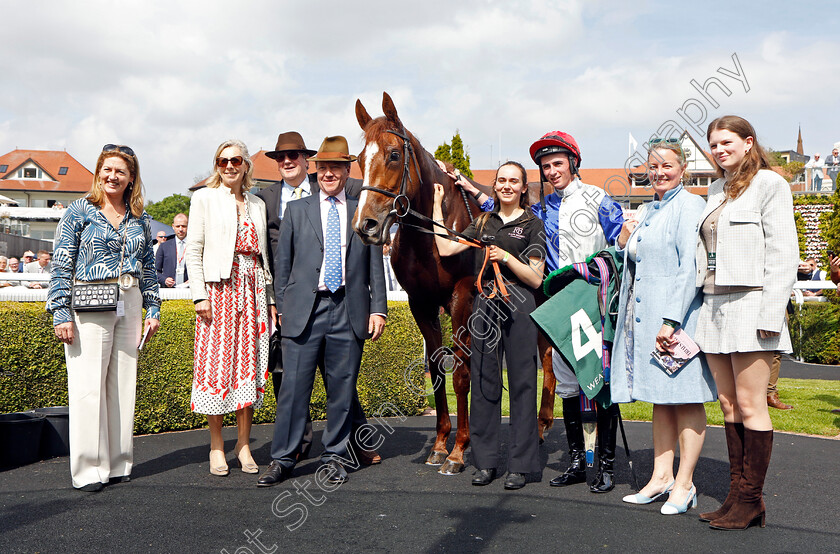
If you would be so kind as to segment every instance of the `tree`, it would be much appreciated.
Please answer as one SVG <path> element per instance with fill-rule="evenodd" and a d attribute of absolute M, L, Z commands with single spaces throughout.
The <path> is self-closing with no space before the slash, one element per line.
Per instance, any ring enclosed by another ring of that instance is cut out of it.
<path fill-rule="evenodd" d="M 457 129 L 452 139 L 451 145 L 445 142 L 437 148 L 434 155 L 436 159 L 450 163 L 463 174 L 469 178 L 473 178 L 473 174 L 470 168 L 470 157 L 465 152 L 464 144 Z"/>
<path fill-rule="evenodd" d="M 179 194 L 175 194 L 166 197 L 158 202 L 149 202 L 146 206 L 146 211 L 156 220 L 169 225 L 173 223 L 174 216 L 180 213 L 189 214 L 190 202 L 190 197 Z"/>
<path fill-rule="evenodd" d="M 784 166 L 787 162 L 780 152 L 776 151 L 772 149 L 767 149 L 767 154 L 772 166 Z"/>

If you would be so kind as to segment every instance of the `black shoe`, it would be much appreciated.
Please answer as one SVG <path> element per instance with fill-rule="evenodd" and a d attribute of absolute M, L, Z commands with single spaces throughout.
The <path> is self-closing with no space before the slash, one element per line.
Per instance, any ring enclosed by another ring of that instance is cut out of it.
<path fill-rule="evenodd" d="M 272 460 L 267 470 L 259 478 L 257 484 L 258 487 L 269 487 L 279 483 L 291 476 L 292 468 L 286 468 L 277 460 Z"/>
<path fill-rule="evenodd" d="M 491 468 L 489 469 L 477 469 L 474 474 L 472 481 L 472 485 L 477 486 L 484 486 L 489 484 L 495 479 L 496 475 L 496 468 Z"/>
<path fill-rule="evenodd" d="M 98 492 L 103 491 L 104 487 L 103 483 L 99 482 L 94 482 L 77 488 L 77 490 L 84 492 Z"/>
<path fill-rule="evenodd" d="M 614 478 L 614 472 L 613 468 L 614 464 L 614 459 L 608 459 L 601 457 L 599 459 L 599 468 L 597 473 L 589 487 L 591 492 L 596 493 L 605 493 L 611 491 L 615 487 Z"/>
<path fill-rule="evenodd" d="M 335 460 L 330 460 L 320 467 L 327 467 L 328 477 L 327 482 L 331 484 L 338 485 L 345 483 L 348 479 L 348 474 L 344 466 Z"/>
<path fill-rule="evenodd" d="M 571 463 L 564 473 L 560 474 L 549 482 L 550 486 L 559 487 L 582 483 L 586 483 L 585 455 L 585 451 L 576 451 L 574 450 L 570 452 Z"/>
<path fill-rule="evenodd" d="M 126 475 L 125 476 L 113 477 L 110 478 L 108 484 L 111 485 L 121 483 L 127 483 L 131 481 L 131 480 L 130 476 Z"/>
<path fill-rule="evenodd" d="M 504 488 L 508 490 L 515 490 L 520 489 L 524 487 L 526 483 L 526 479 L 524 475 L 520 473 L 509 472 L 504 482 Z"/>

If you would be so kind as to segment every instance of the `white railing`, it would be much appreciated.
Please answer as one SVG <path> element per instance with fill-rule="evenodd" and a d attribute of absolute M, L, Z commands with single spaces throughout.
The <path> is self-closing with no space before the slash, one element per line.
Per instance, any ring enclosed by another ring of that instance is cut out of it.
<path fill-rule="evenodd" d="M 47 289 L 30 289 L 24 283 L 31 282 L 47 282 L 50 278 L 50 274 L 22 273 L 0 272 L 0 283 L 7 281 L 19 281 L 20 285 L 5 287 L 0 288 L 0 301 L 37 302 L 46 302 L 47 294 Z M 162 300 L 192 299 L 189 287 L 166 288 L 160 287 L 160 296 Z M 387 295 L 388 301 L 408 301 L 407 294 L 403 291 L 388 291 Z"/>
<path fill-rule="evenodd" d="M 814 296 L 806 296 L 803 294 L 803 290 L 836 290 L 837 285 L 836 285 L 831 281 L 797 281 L 794 285 L 792 294 L 794 303 L 801 306 L 805 301 L 816 301 L 823 302 L 828 300 L 823 295 Z"/>

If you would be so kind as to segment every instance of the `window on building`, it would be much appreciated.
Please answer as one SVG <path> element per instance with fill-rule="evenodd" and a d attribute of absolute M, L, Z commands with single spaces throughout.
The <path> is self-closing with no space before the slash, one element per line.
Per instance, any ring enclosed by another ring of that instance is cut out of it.
<path fill-rule="evenodd" d="M 36 178 L 36 169 L 34 168 L 24 168 L 23 173 L 23 177 L 26 178 Z"/>
<path fill-rule="evenodd" d="M 68 171 L 69 168 L 67 166 L 63 166 L 59 168 L 59 170 L 58 174 L 61 175 L 66 175 Z"/>
<path fill-rule="evenodd" d="M 0 173 L 6 173 L 8 170 L 8 164 L 4 164 L 0 165 Z"/>

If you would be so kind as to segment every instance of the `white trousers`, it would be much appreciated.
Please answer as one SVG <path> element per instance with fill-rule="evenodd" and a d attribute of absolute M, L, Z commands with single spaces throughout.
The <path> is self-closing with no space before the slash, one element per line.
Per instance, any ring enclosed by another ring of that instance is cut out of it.
<path fill-rule="evenodd" d="M 564 358 L 556 351 L 552 348 L 552 367 L 556 380 L 556 386 L 555 391 L 557 396 L 561 398 L 573 398 L 578 396 L 579 392 L 579 384 L 576 376 L 574 372 L 566 363 Z"/>
<path fill-rule="evenodd" d="M 120 292 L 120 299 L 125 302 L 125 316 L 118 317 L 115 311 L 74 313 L 74 342 L 70 345 L 64 344 L 68 377 L 70 465 L 73 486 L 77 488 L 96 482 L 107 483 L 110 478 L 130 475 L 133 463 L 133 433 L 138 349 L 142 327 L 142 297 L 138 286 Z"/>

